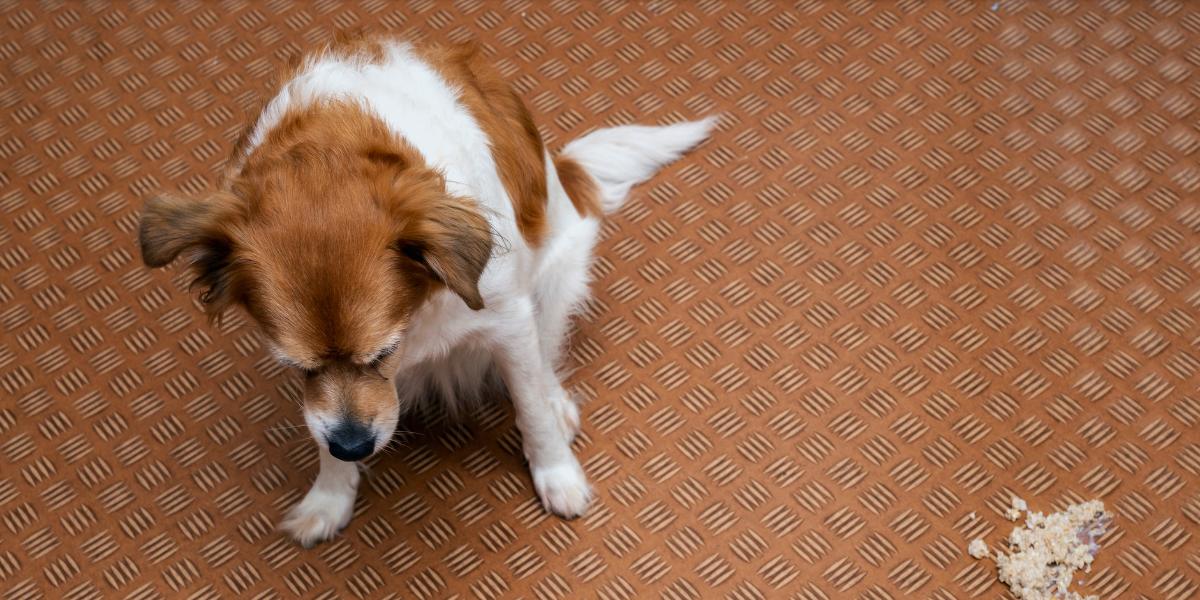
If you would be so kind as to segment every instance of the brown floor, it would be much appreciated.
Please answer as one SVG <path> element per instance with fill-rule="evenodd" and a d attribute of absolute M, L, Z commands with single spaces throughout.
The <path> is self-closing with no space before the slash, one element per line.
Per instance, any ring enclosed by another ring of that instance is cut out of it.
<path fill-rule="evenodd" d="M 384 2 L 18 2 L 0 1 L 0 586 L 6 597 L 264 597 L 945 598 L 1003 595 L 989 565 L 965 557 L 968 540 L 1008 533 L 999 511 L 1014 492 L 1041 509 L 1099 496 L 1118 514 L 1086 589 L 1105 598 L 1192 598 L 1200 576 L 1200 2 L 873 3 L 421 1 L 403 9 Z M 193 308 L 178 270 L 144 270 L 132 242 L 140 198 L 152 190 L 206 187 L 270 75 L 293 52 L 341 27 L 364 26 L 443 39 L 479 37 L 528 99 L 553 146 L 602 124 L 670 121 L 720 112 L 727 118 L 714 140 L 638 192 L 609 224 L 596 267 L 595 298 L 573 342 L 571 383 L 589 402 L 579 452 L 601 496 L 587 518 L 571 523 L 546 516 L 535 501 L 508 412 L 495 409 L 470 427 L 423 429 L 375 463 L 351 526 L 338 540 L 306 552 L 272 529 L 315 474 L 314 451 L 298 424 L 296 379 L 266 356 L 253 329 L 235 318 L 216 331 Z"/>

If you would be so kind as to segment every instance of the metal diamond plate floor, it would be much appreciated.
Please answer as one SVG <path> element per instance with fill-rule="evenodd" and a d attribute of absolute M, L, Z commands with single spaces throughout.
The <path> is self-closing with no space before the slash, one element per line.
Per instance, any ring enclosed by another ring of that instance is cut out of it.
<path fill-rule="evenodd" d="M 505 2 L 48 2 L 0 1 L 0 592 L 11 598 L 902 598 L 1003 597 L 990 565 L 965 556 L 968 540 L 1007 534 L 1002 511 L 1013 493 L 1044 510 L 1096 496 L 1117 519 L 1084 589 L 1105 598 L 1194 598 L 1200 569 L 1200 4 L 1186 1 L 1126 2 Z M 141 197 L 157 189 L 209 187 L 241 126 L 288 55 L 354 26 L 440 40 L 479 39 L 530 104 L 553 147 L 602 124 L 672 121 L 721 112 L 726 119 L 712 141 L 644 187 L 605 228 L 592 301 L 572 341 L 570 383 L 589 402 L 578 451 L 600 494 L 589 516 L 571 523 L 548 517 L 535 501 L 507 408 L 490 409 L 466 426 L 421 426 L 373 465 L 350 528 L 334 542 L 303 551 L 273 529 L 315 475 L 315 457 L 296 409 L 297 378 L 269 359 L 252 327 L 237 317 L 210 328 L 193 305 L 178 269 L 146 271 L 132 242 Z"/>

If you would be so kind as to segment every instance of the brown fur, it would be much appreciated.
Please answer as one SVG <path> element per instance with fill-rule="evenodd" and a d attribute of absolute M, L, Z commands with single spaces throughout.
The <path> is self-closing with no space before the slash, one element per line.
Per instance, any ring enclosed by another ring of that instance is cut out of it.
<path fill-rule="evenodd" d="M 251 135 L 257 123 L 257 118 L 271 98 L 277 96 L 282 86 L 296 77 L 305 63 L 329 55 L 358 60 L 369 64 L 381 62 L 385 55 L 384 37 L 376 35 L 369 35 L 360 30 L 335 33 L 334 40 L 324 46 L 303 54 L 292 55 L 287 65 L 276 74 L 262 101 L 258 103 L 235 141 L 225 176 L 227 182 L 236 177 L 241 168 L 243 160 L 249 148 Z"/>
<path fill-rule="evenodd" d="M 417 52 L 438 71 L 447 82 L 461 90 L 461 99 L 492 143 L 492 153 L 500 176 L 513 205 L 519 231 L 530 246 L 536 247 L 544 238 L 547 198 L 543 142 L 530 112 L 508 83 L 485 59 L 474 44 L 460 44 L 451 46 L 433 46 L 417 48 Z M 355 32 L 338 34 L 333 42 L 322 48 L 293 59 L 272 88 L 274 97 L 282 83 L 292 80 L 305 62 L 329 54 L 371 63 L 382 61 L 386 37 Z M 236 140 L 227 178 L 234 178 L 247 149 L 254 126 L 253 121 Z M 569 191 L 573 203 L 579 203 Z"/>
<path fill-rule="evenodd" d="M 554 165 L 561 183 L 578 214 L 584 217 L 602 217 L 602 211 L 599 189 L 594 179 L 574 159 L 559 154 L 554 160 Z"/>
<path fill-rule="evenodd" d="M 543 142 L 529 111 L 506 80 L 485 59 L 474 44 L 461 44 L 448 47 L 435 46 L 418 50 L 421 57 L 429 63 L 453 86 L 460 88 L 460 99 L 469 110 L 491 142 L 493 156 L 500 176 L 512 203 L 519 231 L 530 246 L 537 247 L 545 236 L 547 195 Z"/>
<path fill-rule="evenodd" d="M 353 420 L 366 425 L 377 418 L 392 418 L 397 411 L 395 391 L 390 381 L 373 368 L 349 364 L 339 363 L 325 368 L 318 374 L 311 375 L 305 378 L 305 398 L 309 408 L 327 414 L 337 414 L 342 411 Z M 350 403 L 345 399 L 354 399 Z"/>
<path fill-rule="evenodd" d="M 168 193 L 158 194 L 147 199 L 139 227 L 139 242 L 144 261 L 149 266 L 156 267 L 165 266 L 181 254 L 186 254 L 193 271 L 193 286 L 202 287 L 201 300 L 213 318 L 227 307 L 242 299 L 241 292 L 243 286 L 232 250 L 233 243 L 223 224 L 239 212 L 240 201 L 229 192 L 215 192 L 198 199 Z"/>
<path fill-rule="evenodd" d="M 395 405 L 395 393 L 370 382 L 379 374 L 369 364 L 435 287 L 446 286 L 476 310 L 484 306 L 476 284 L 491 255 L 492 240 L 489 227 L 473 201 L 448 195 L 442 176 L 425 165 L 420 155 L 394 136 L 386 125 L 351 103 L 328 102 L 289 112 L 250 155 L 229 183 L 229 190 L 204 199 L 162 195 L 147 202 L 141 225 L 142 253 L 148 266 L 162 266 L 187 251 L 209 309 L 216 312 L 235 302 L 243 305 L 277 347 L 313 373 L 309 383 L 326 391 L 322 397 L 305 398 L 313 403 L 342 402 L 345 410 L 370 418 Z"/>
<path fill-rule="evenodd" d="M 259 316 L 266 329 L 304 334 L 305 341 L 292 340 L 297 358 L 315 352 L 314 363 L 326 356 L 360 357 L 379 349 L 355 337 L 377 337 L 403 322 L 435 282 L 448 286 L 474 308 L 483 307 L 476 284 L 490 254 L 491 240 L 488 226 L 471 201 L 448 196 L 442 176 L 425 166 L 420 155 L 395 138 L 383 123 L 350 104 L 330 103 L 288 113 L 248 159 L 234 187 L 247 202 L 248 210 L 257 216 L 258 226 L 240 231 L 240 244 L 259 266 L 260 297 L 266 300 Z"/>

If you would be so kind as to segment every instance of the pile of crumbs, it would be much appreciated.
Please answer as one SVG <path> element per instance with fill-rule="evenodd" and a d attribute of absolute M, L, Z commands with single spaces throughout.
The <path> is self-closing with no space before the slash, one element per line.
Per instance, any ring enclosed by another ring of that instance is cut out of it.
<path fill-rule="evenodd" d="M 1111 520 L 1102 502 L 1095 500 L 1069 506 L 1066 510 L 1048 515 L 1028 510 L 1027 504 L 1019 498 L 1013 498 L 1012 505 L 1005 513 L 1010 522 L 1018 520 L 1023 512 L 1026 516 L 1025 525 L 1013 529 L 1006 541 L 1008 552 L 997 548 L 995 557 L 1000 581 L 1006 584 L 1017 598 L 1024 600 L 1093 600 L 1095 596 L 1085 597 L 1069 589 L 1077 569 L 1088 573 L 1095 555 L 1099 551 L 1098 538 L 1102 536 Z M 989 556 L 989 548 L 983 540 L 977 538 L 968 545 L 968 553 L 977 560 Z"/>

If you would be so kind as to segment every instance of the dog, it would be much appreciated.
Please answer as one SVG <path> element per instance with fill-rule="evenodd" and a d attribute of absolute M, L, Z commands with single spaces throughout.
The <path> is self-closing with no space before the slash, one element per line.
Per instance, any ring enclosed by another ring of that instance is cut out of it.
<path fill-rule="evenodd" d="M 537 496 L 547 511 L 570 519 L 585 513 L 593 492 L 570 445 L 580 426 L 580 411 L 556 374 L 571 317 L 588 295 L 588 269 L 602 218 L 620 207 L 633 187 L 707 138 L 716 118 L 664 126 L 620 126 L 597 130 L 566 144 L 556 155 L 547 150 L 529 111 L 506 80 L 473 45 L 419 46 L 397 38 L 360 36 L 340 40 L 304 56 L 283 74 L 281 86 L 238 140 L 218 190 L 198 195 L 163 193 L 146 199 L 139 226 L 140 251 L 147 267 L 162 267 L 183 255 L 210 317 L 237 306 L 257 323 L 273 356 L 303 374 L 303 416 L 320 453 L 320 470 L 310 490 L 282 521 L 281 529 L 306 548 L 336 535 L 350 521 L 360 475 L 357 464 L 387 445 L 402 414 L 430 398 L 455 413 L 495 378 L 507 387 Z"/>

